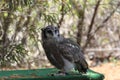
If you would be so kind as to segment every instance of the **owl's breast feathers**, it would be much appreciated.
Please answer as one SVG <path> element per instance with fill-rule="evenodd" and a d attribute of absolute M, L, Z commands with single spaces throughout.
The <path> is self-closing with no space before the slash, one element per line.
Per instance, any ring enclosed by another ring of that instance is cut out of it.
<path fill-rule="evenodd" d="M 49 41 L 45 42 L 47 41 L 43 42 L 43 47 L 45 51 L 47 57 L 51 63 L 52 64 L 57 68 L 60 69 L 62 69 L 64 65 L 64 62 L 62 58 L 60 53 L 59 52 L 58 48 L 57 47 L 58 43 L 55 42 L 57 41 L 54 41 L 50 40 L 52 41 Z"/>

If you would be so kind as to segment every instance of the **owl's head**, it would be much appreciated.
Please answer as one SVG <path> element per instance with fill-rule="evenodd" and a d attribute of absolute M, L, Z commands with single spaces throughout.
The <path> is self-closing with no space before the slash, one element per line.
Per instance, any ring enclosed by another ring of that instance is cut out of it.
<path fill-rule="evenodd" d="M 41 29 L 42 31 L 42 39 L 54 39 L 58 38 L 60 34 L 59 35 L 59 31 L 58 27 L 55 27 L 51 25 L 50 25 L 46 27 Z"/>

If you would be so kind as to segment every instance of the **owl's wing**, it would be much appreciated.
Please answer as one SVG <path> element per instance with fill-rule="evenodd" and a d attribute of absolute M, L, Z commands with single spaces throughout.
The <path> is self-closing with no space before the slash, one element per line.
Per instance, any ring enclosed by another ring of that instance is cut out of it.
<path fill-rule="evenodd" d="M 83 55 L 83 53 L 81 49 L 78 44 L 73 41 L 69 39 L 65 39 L 61 42 L 60 42 L 59 46 L 59 50 L 63 57 L 70 61 L 74 62 L 76 65 L 76 69 L 77 67 L 78 71 L 82 72 L 86 72 L 87 68 L 88 70 L 88 65 Z"/>

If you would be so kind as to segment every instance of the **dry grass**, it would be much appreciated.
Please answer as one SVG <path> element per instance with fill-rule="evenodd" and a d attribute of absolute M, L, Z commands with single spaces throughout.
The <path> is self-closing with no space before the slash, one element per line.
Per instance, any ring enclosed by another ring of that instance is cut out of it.
<path fill-rule="evenodd" d="M 97 72 L 103 73 L 105 77 L 105 80 L 120 80 L 120 62 L 115 62 L 117 63 L 107 63 L 103 64 L 100 66 L 99 66 L 92 68 L 91 69 Z"/>

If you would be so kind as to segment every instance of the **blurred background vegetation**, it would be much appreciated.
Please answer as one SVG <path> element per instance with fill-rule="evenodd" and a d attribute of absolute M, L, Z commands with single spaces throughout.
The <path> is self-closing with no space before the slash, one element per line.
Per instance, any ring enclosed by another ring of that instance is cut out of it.
<path fill-rule="evenodd" d="M 89 66 L 95 66 L 105 62 L 115 61 L 120 59 L 120 1 L 118 0 L 0 0 L 0 67 L 1 69 L 6 67 L 9 68 L 13 68 L 15 69 L 20 68 L 24 68 L 29 69 L 34 68 L 49 67 L 51 66 L 45 56 L 44 51 L 42 48 L 41 43 L 41 28 L 46 26 L 49 25 L 55 25 L 59 27 L 60 28 L 60 32 L 63 36 L 72 38 L 74 40 L 81 46 L 88 62 L 92 61 Z"/>

